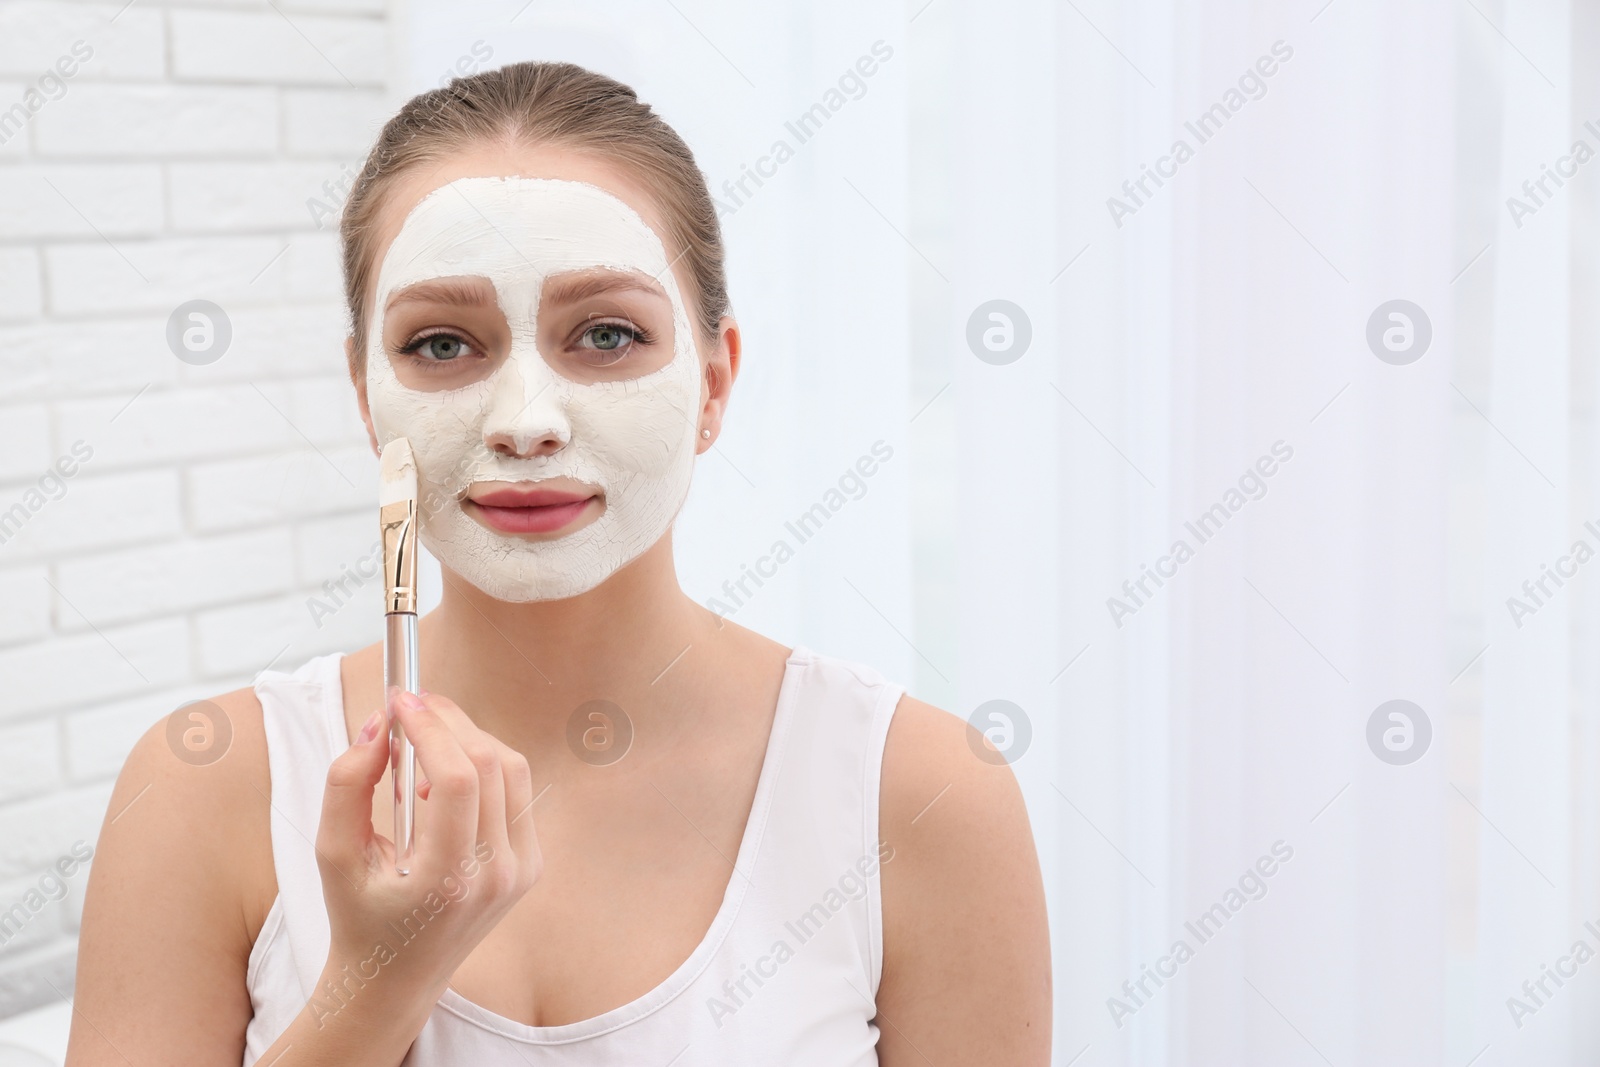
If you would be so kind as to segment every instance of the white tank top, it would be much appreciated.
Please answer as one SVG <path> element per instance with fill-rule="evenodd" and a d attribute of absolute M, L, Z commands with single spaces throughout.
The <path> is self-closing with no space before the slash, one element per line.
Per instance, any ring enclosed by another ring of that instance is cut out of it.
<path fill-rule="evenodd" d="M 668 978 L 647 994 L 598 1016 L 569 1024 L 535 1027 L 495 1014 L 447 988 L 403 1061 L 403 1067 L 602 1065 L 681 1067 L 772 1064 L 853 1067 L 878 1064 L 874 1003 L 883 964 L 878 809 L 881 760 L 889 723 L 903 690 L 869 668 L 795 647 L 788 659 L 752 807 L 722 903 L 701 943 Z M 243 1067 L 251 1067 L 305 1006 L 313 993 L 328 955 L 330 932 L 314 850 L 328 766 L 348 745 L 339 668 L 341 653 L 312 658 L 292 674 L 265 670 L 253 684 L 262 705 L 271 777 L 271 843 L 279 891 L 248 959 L 247 984 L 254 1012 L 247 1029 Z"/>

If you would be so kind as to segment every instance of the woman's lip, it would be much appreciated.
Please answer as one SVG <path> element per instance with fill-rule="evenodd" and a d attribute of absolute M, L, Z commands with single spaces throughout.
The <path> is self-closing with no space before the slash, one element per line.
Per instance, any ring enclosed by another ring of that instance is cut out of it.
<path fill-rule="evenodd" d="M 474 502 L 483 505 L 504 508 L 542 507 L 582 502 L 592 497 L 594 493 L 578 493 L 547 489 L 509 487 L 469 496 Z"/>
<path fill-rule="evenodd" d="M 465 501 L 492 528 L 505 533 L 540 533 L 557 531 L 569 525 L 581 515 L 594 497 L 570 499 L 571 494 L 556 494 L 569 497 L 565 502 L 545 505 L 525 506 L 497 506 L 473 499 Z"/>

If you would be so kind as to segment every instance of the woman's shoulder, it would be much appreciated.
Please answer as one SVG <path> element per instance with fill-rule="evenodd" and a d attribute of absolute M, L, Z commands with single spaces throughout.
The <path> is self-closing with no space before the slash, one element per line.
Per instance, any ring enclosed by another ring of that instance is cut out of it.
<path fill-rule="evenodd" d="M 267 769 L 259 703 L 248 687 L 187 703 L 153 723 L 132 746 L 114 784 L 91 865 L 81 924 L 72 1047 L 81 1051 L 107 1041 L 116 1049 L 156 1054 L 152 1034 L 184 1034 L 191 1053 L 214 1059 L 238 1054 L 235 1042 L 250 1018 L 251 1003 L 246 983 L 249 956 L 276 888 L 271 866 Z M 78 1026 L 80 1019 L 95 1019 L 95 1026 Z"/>
<path fill-rule="evenodd" d="M 1018 782 L 1004 756 L 988 743 L 983 734 L 955 714 L 910 695 L 902 685 L 869 664 L 804 648 L 796 650 L 833 681 L 856 691 L 864 708 L 870 706 L 880 723 L 887 716 L 880 775 L 880 827 L 887 837 L 892 830 L 907 835 L 914 823 L 922 839 L 941 837 L 941 848 L 976 847 L 993 841 L 995 833 L 1008 833 L 1013 840 L 1029 832 Z M 953 809 L 934 819 L 935 804 L 944 807 L 947 800 Z"/>
<path fill-rule="evenodd" d="M 117 812 L 119 793 L 124 803 L 154 799 L 152 807 L 181 808 L 192 822 L 191 829 L 210 828 L 220 837 L 240 829 L 239 817 L 267 812 L 270 787 L 262 706 L 252 685 L 185 703 L 151 724 L 132 747 L 119 775 L 110 810 Z"/>
<path fill-rule="evenodd" d="M 106 818 L 147 809 L 129 828 L 153 850 L 206 860 L 198 874 L 242 909 L 246 954 L 263 924 L 276 890 L 270 839 L 271 784 L 262 706 L 253 684 L 188 702 L 152 724 L 132 747 L 116 784 Z"/>
<path fill-rule="evenodd" d="M 968 788 L 1004 794 L 1015 787 L 1015 778 L 1006 763 L 973 727 L 951 712 L 911 696 L 904 686 L 872 665 L 801 646 L 794 651 L 839 687 L 848 687 L 868 697 L 880 716 L 889 715 L 881 778 L 885 815 L 893 802 L 911 803 L 930 785 L 937 792 L 960 781 Z M 898 696 L 891 711 L 887 704 L 890 695 Z"/>
<path fill-rule="evenodd" d="M 1028 829 L 1020 789 L 1010 766 L 974 727 L 953 713 L 907 694 L 901 694 L 888 730 L 883 757 L 880 826 L 909 835 L 914 824 L 924 835 L 937 834 L 947 838 L 946 845 L 977 845 L 979 837 L 1003 830 Z"/>
<path fill-rule="evenodd" d="M 311 714 L 316 710 L 303 699 L 314 688 L 339 683 L 339 652 L 311 657 L 293 669 L 260 671 L 250 684 L 188 702 L 153 723 L 134 744 L 115 783 L 101 837 L 126 838 L 145 857 L 169 856 L 159 861 L 175 871 L 192 864 L 194 877 L 230 910 L 241 939 L 231 947 L 248 955 L 265 923 L 278 892 L 271 840 L 272 785 L 264 693 L 283 715 L 285 707 Z"/>
<path fill-rule="evenodd" d="M 902 696 L 890 725 L 883 755 L 879 824 L 885 858 L 881 867 L 884 961 L 877 1005 L 904 1030 L 918 1033 L 917 1048 L 907 1046 L 903 1034 L 886 1029 L 880 1051 L 887 1062 L 914 1062 L 937 1049 L 954 1061 L 973 1061 L 999 1049 L 1007 1062 L 1044 1062 L 1049 1045 L 1049 951 L 1044 892 L 1037 853 L 1022 793 L 1011 767 L 976 729 L 955 714 L 908 695 Z M 995 1047 L 997 1019 L 1009 1033 Z M 955 996 L 952 981 L 964 990 Z"/>

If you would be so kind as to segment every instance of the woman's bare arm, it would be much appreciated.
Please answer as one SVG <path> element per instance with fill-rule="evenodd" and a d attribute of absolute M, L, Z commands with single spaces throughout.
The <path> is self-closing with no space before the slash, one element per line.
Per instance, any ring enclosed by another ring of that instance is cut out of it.
<path fill-rule="evenodd" d="M 152 725 L 133 747 L 117 780 L 100 833 L 85 895 L 67 1067 L 125 1067 L 130 1063 L 236 1064 L 241 1060 L 251 1007 L 243 980 L 251 945 L 244 912 L 246 859 L 242 843 L 266 840 L 268 804 L 261 792 L 268 782 L 258 703 L 247 689 L 211 700 L 227 717 L 233 736 L 224 755 L 209 764 L 192 754 L 183 760 L 168 742 L 166 717 Z"/>
<path fill-rule="evenodd" d="M 248 913 L 259 923 L 271 899 L 260 899 L 270 888 L 269 779 L 259 701 L 245 688 L 213 699 L 233 732 L 225 753 L 212 763 L 169 745 L 165 717 L 152 726 L 134 746 L 117 780 L 101 830 L 86 890 L 67 1067 L 124 1067 L 157 1063 L 230 1067 L 242 1061 L 246 1026 L 253 1015 L 245 978 L 254 935 Z M 280 1067 L 311 1067 L 318 1064 L 397 1065 L 427 1016 L 428 1004 L 398 1004 L 391 998 L 350 1005 L 335 1025 L 321 1025 L 305 1011 L 261 1058 Z"/>
<path fill-rule="evenodd" d="M 881 867 L 885 959 L 877 998 L 880 1062 L 886 1067 L 978 1063 L 1044 1067 L 1050 1062 L 1052 1008 L 1049 941 L 1042 879 L 1026 810 L 1011 768 L 979 760 L 967 742 L 971 727 L 953 715 L 907 696 L 902 698 L 888 733 L 883 765 L 879 830 L 893 854 Z"/>

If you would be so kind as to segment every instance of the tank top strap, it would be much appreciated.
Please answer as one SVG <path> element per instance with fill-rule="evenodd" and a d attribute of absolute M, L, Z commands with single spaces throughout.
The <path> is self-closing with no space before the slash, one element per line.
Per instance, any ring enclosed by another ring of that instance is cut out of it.
<path fill-rule="evenodd" d="M 755 878 L 762 904 L 787 918 L 784 930 L 798 940 L 811 934 L 811 922 L 844 915 L 858 964 L 862 996 L 875 996 L 882 970 L 882 920 L 879 867 L 892 856 L 893 843 L 880 841 L 879 814 L 882 757 L 890 721 L 905 689 L 864 665 L 797 646 L 793 659 L 802 659 L 798 704 L 774 797 L 767 838 L 773 847 L 763 851 Z"/>
<path fill-rule="evenodd" d="M 343 716 L 339 652 L 311 658 L 293 672 L 263 671 L 256 677 L 253 688 L 262 706 L 271 781 L 270 830 L 279 901 L 302 994 L 309 999 L 326 962 L 331 939 L 315 848 L 328 769 L 335 755 L 349 746 Z"/>

